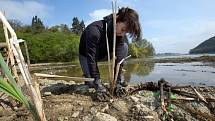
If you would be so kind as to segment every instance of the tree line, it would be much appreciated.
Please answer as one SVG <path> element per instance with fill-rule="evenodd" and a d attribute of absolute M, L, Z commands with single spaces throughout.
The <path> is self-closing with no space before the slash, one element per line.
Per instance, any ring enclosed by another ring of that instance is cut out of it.
<path fill-rule="evenodd" d="M 79 21 L 78 17 L 73 17 L 72 22 L 70 28 L 69 26 L 65 24 L 55 25 L 50 27 L 46 27 L 38 16 L 34 16 L 32 19 L 31 25 L 23 25 L 21 21 L 17 20 L 9 20 L 9 22 L 17 34 L 18 38 L 20 38 L 26 40 L 28 47 L 29 54 L 31 63 L 50 62 L 65 62 L 72 61 L 76 59 L 77 59 L 79 43 L 80 36 L 83 31 L 85 28 L 85 24 L 83 20 Z M 130 54 L 135 58 L 145 57 L 154 55 L 155 52 L 153 47 L 151 43 L 145 39 L 141 39 L 137 42 L 139 43 L 129 43 L 127 39 L 125 40 L 128 42 L 129 46 L 129 54 Z M 2 23 L 0 23 L 0 42 L 4 42 L 5 41 Z M 139 47 L 135 46 L 139 44 Z"/>

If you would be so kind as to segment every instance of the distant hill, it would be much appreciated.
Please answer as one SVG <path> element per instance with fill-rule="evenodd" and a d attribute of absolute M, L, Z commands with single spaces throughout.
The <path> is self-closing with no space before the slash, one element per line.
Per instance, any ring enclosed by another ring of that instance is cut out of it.
<path fill-rule="evenodd" d="M 196 47 L 192 49 L 191 49 L 189 53 L 191 54 L 195 54 L 210 53 L 215 53 L 215 36 L 211 38 L 210 38 L 207 40 L 201 43 Z"/>

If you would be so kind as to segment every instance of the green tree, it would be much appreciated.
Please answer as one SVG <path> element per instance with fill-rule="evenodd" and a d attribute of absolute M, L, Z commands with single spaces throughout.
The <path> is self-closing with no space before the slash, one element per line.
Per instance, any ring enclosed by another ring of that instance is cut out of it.
<path fill-rule="evenodd" d="M 79 35 L 82 33 L 85 28 L 85 25 L 83 20 L 80 22 L 77 17 L 75 17 L 73 18 L 72 29 L 71 27 L 72 33 Z"/>
<path fill-rule="evenodd" d="M 59 25 L 56 25 L 51 27 L 48 29 L 50 32 L 58 32 L 59 30 Z"/>
<path fill-rule="evenodd" d="M 32 29 L 32 33 L 35 34 L 37 34 L 43 32 L 45 30 L 45 26 L 44 26 L 42 21 L 41 20 L 41 19 L 36 16 L 35 15 L 32 19 L 32 24 L 31 25 Z"/>
<path fill-rule="evenodd" d="M 55 32 L 48 31 L 41 33 L 37 34 L 27 33 L 18 33 L 19 38 L 23 38 L 27 42 L 29 51 L 30 59 L 32 63 L 45 62 L 67 62 L 72 60 L 76 58 L 78 53 L 78 49 L 79 41 L 80 37 L 78 35 L 70 34 L 66 34 L 62 32 L 58 31 Z"/>
<path fill-rule="evenodd" d="M 83 19 L 80 24 L 81 30 L 82 33 L 85 28 L 85 25 Z"/>
<path fill-rule="evenodd" d="M 65 33 L 66 34 L 70 34 L 71 33 L 69 27 L 65 24 L 61 24 L 60 29 L 61 27 L 61 32 Z"/>
<path fill-rule="evenodd" d="M 136 41 L 133 43 L 129 44 L 129 53 L 130 55 L 131 53 L 132 57 L 136 58 L 145 57 L 152 56 L 156 53 L 155 52 L 153 45 L 145 39 L 141 39 L 137 41 Z"/>
<path fill-rule="evenodd" d="M 62 32 L 66 34 L 70 34 L 71 32 L 69 28 L 66 24 L 62 24 L 53 26 L 51 28 L 47 29 L 52 32 Z"/>

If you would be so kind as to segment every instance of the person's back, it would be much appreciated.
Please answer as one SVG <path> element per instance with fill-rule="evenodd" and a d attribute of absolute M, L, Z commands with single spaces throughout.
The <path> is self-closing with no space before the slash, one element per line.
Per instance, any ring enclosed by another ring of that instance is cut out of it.
<path fill-rule="evenodd" d="M 86 45 L 87 41 L 99 41 L 102 39 L 97 40 L 93 38 L 88 38 L 91 37 L 95 36 L 100 37 L 102 32 L 103 32 L 103 23 L 101 19 L 100 21 L 96 21 L 87 26 L 86 28 L 83 32 L 80 39 L 79 50 L 79 54 L 86 56 L 87 51 L 86 50 Z M 92 36 L 89 36 L 90 35 Z"/>

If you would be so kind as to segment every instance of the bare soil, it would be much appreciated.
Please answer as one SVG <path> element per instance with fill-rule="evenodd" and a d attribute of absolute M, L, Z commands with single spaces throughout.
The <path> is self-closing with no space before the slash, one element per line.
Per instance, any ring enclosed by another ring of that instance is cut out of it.
<path fill-rule="evenodd" d="M 45 112 L 46 117 L 48 121 L 112 121 L 116 120 L 121 121 L 140 121 L 138 120 L 147 121 L 157 121 L 161 120 L 165 118 L 163 110 L 161 108 L 158 92 L 147 91 L 145 90 L 139 91 L 135 94 L 124 97 L 118 98 L 114 97 L 114 98 L 107 102 L 100 102 L 96 100 L 95 95 L 95 90 L 87 88 L 83 84 L 72 82 L 74 81 L 67 82 L 60 80 L 39 80 L 42 82 L 40 86 L 42 95 L 43 105 Z M 210 116 L 214 117 L 215 112 L 213 112 L 215 106 L 212 102 L 209 110 L 206 105 L 200 101 L 187 101 L 185 102 L 181 102 L 182 105 L 174 105 L 172 111 L 169 112 L 174 120 L 182 121 L 210 121 L 214 118 L 206 118 Z M 18 106 L 18 109 L 12 109 L 8 106 L 5 110 L 2 106 L 0 109 L 0 120 L 5 121 L 33 121 L 33 118 L 31 114 L 26 108 L 22 106 Z M 215 91 L 214 87 L 203 87 L 198 89 L 199 91 L 204 92 L 203 95 L 209 94 L 211 98 L 215 98 Z M 186 109 L 186 107 L 190 107 L 194 110 L 201 111 L 199 112 L 205 114 L 200 116 L 199 116 L 198 112 L 194 112 Z"/>
<path fill-rule="evenodd" d="M 42 95 L 43 105 L 46 117 L 48 121 L 112 121 L 116 120 L 121 121 L 157 121 L 161 120 L 165 117 L 160 105 L 159 96 L 156 96 L 157 92 L 147 91 L 143 90 L 135 94 L 124 97 L 119 98 L 115 97 L 111 100 L 107 102 L 100 102 L 96 100 L 95 95 L 95 90 L 86 88 L 83 84 L 72 81 L 68 82 L 60 80 L 46 80 L 40 80 L 40 87 Z M 175 121 L 209 121 L 213 121 L 213 117 L 215 117 L 215 103 L 213 102 L 206 104 L 198 100 L 196 101 L 182 101 L 179 105 L 174 105 L 172 111 L 170 112 L 172 116 Z M 10 99 L 4 100 L 0 100 L 0 121 L 33 121 L 33 117 L 29 111 L 22 105 L 18 104 L 16 106 L 12 105 L 12 99 L 8 98 Z M 179 62 L 200 61 L 204 61 L 214 62 L 215 57 L 206 57 L 208 56 L 191 59 L 186 59 L 154 60 L 154 62 Z M 204 87 L 197 89 L 201 92 L 211 98 L 215 99 L 215 87 Z M 192 110 L 187 110 L 189 106 Z M 201 116 L 198 115 L 201 114 Z"/>

